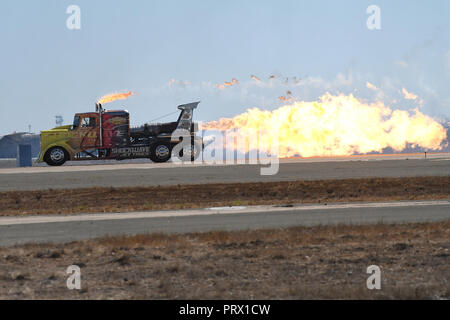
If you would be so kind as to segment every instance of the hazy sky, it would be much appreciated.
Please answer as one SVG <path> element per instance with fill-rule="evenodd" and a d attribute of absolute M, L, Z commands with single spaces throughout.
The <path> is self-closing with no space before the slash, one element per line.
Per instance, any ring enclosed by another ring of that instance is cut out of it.
<path fill-rule="evenodd" d="M 138 92 L 136 96 L 111 104 L 106 108 L 125 108 L 130 111 L 132 123 L 139 124 L 175 110 L 178 104 L 202 100 L 194 117 L 198 120 L 210 120 L 236 115 L 253 106 L 272 110 L 284 104 L 278 98 L 288 91 L 298 100 L 315 100 L 326 92 L 352 94 L 368 101 L 381 100 L 393 108 L 409 109 L 418 107 L 421 111 L 434 117 L 450 117 L 450 0 L 418 1 L 350 1 L 250 0 L 228 1 L 203 0 L 177 1 L 45 0 L 37 1 L 1 0 L 0 5 L 0 116 L 1 120 L 0 135 L 16 131 L 26 131 L 30 123 L 34 132 L 53 127 L 55 114 L 61 114 L 67 123 L 71 123 L 74 113 L 94 110 L 94 102 L 104 94 L 130 90 Z M 66 25 L 68 5 L 79 5 L 81 12 L 81 30 L 69 30 Z M 368 6 L 373 4 L 381 8 L 381 30 L 369 30 L 366 25 Z M 240 84 L 221 90 L 215 85 L 237 78 Z M 405 100 L 401 88 L 419 96 L 416 100 Z M 367 81 L 376 86 L 378 90 L 367 89 Z M 262 83 L 250 79 L 251 74 L 258 76 Z M 293 76 L 302 79 L 300 83 L 294 84 Z M 288 84 L 283 83 L 288 76 Z"/>

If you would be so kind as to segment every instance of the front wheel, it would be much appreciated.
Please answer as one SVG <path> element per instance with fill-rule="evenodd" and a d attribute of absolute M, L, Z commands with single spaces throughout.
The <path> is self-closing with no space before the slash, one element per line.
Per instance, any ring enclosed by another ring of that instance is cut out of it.
<path fill-rule="evenodd" d="M 64 148 L 60 147 L 54 147 L 49 149 L 46 153 L 44 157 L 44 160 L 48 165 L 53 166 L 60 166 L 66 162 L 69 158 L 69 156 L 67 152 Z"/>
<path fill-rule="evenodd" d="M 151 149 L 150 159 L 154 162 L 160 163 L 165 162 L 167 162 L 171 157 L 171 155 L 172 149 L 170 144 L 165 142 L 160 142 L 154 144 Z"/>

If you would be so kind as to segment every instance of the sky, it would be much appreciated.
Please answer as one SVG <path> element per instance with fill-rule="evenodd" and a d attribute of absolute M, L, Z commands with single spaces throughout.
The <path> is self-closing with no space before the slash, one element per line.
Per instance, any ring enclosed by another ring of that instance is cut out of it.
<path fill-rule="evenodd" d="M 196 120 L 208 121 L 239 114 L 252 107 L 273 110 L 287 103 L 278 99 L 289 91 L 294 100 L 315 101 L 325 94 L 353 94 L 359 99 L 371 102 L 380 100 L 393 109 L 418 110 L 437 119 L 450 118 L 450 0 L 418 1 L 344 0 L 340 1 L 262 0 L 190 0 L 140 1 L 82 0 L 40 0 L 1 0 L 0 8 L 0 135 L 22 131 L 38 132 L 55 126 L 55 115 L 62 115 L 66 123 L 71 123 L 75 112 L 93 111 L 96 100 L 107 93 L 133 91 L 137 95 L 106 105 L 108 109 L 126 108 L 130 113 L 132 124 L 141 124 L 177 110 L 176 105 L 201 100 L 195 115 Z M 366 11 L 371 4 L 380 7 L 381 29 L 370 30 L 366 25 L 370 15 Z M 80 29 L 69 30 L 66 23 L 71 14 L 65 13 L 70 4 L 80 7 Z M 239 84 L 221 89 L 216 85 L 238 79 Z M 251 80 L 250 75 L 256 75 L 261 81 Z M 407 93 L 418 97 L 406 99 Z M 173 116 L 159 121 L 173 121 Z"/>

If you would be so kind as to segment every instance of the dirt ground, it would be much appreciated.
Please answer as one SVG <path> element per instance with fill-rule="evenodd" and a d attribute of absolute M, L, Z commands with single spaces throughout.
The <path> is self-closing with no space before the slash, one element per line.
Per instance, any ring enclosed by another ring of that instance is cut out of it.
<path fill-rule="evenodd" d="M 0 299 L 224 299 L 450 299 L 450 221 L 438 223 L 390 225 L 298 227 L 283 229 L 231 232 L 214 232 L 179 235 L 145 235 L 126 237 L 105 238 L 67 244 L 23 245 L 12 247 L 0 247 Z M 81 268 L 81 290 L 70 290 L 66 288 L 67 266 L 76 264 Z M 368 265 L 378 265 L 381 269 L 381 290 L 367 290 Z"/>
<path fill-rule="evenodd" d="M 39 191 L 22 191 L 0 192 L 0 216 L 13 215 L 46 214 L 62 214 L 100 212 L 117 212 L 208 207 L 215 206 L 272 204 L 308 203 L 367 201 L 445 199 L 450 198 L 450 177 L 414 177 L 412 178 L 375 178 L 313 181 L 295 181 L 256 183 L 241 183 L 165 186 L 157 187 L 109 188 L 95 188 Z"/>

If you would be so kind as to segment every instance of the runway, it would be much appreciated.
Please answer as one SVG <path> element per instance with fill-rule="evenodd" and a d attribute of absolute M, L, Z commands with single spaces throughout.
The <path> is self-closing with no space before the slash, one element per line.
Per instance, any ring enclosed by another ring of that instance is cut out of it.
<path fill-rule="evenodd" d="M 331 158 L 287 159 L 280 160 L 278 174 L 264 176 L 260 174 L 260 169 L 265 165 L 255 164 L 231 164 L 227 165 L 187 164 L 182 165 L 171 163 L 156 164 L 152 163 L 142 163 L 114 164 L 75 166 L 15 168 L 0 169 L 0 191 L 58 189 L 63 189 L 93 187 L 122 187 L 191 184 L 220 183 L 255 182 L 335 179 L 377 177 L 450 176 L 450 154 L 443 154 L 425 159 L 422 155 L 358 156 Z"/>
<path fill-rule="evenodd" d="M 151 233 L 179 233 L 202 232 L 216 230 L 238 230 L 300 226 L 347 224 L 395 223 L 441 221 L 450 219 L 450 199 L 439 201 L 408 201 L 377 203 L 358 203 L 315 205 L 298 205 L 291 207 L 266 206 L 209 208 L 196 210 L 142 212 L 128 213 L 94 214 L 58 216 L 4 217 L 0 219 L 0 245 L 10 245 L 23 243 L 48 242 L 65 242 L 89 239 L 109 235 L 129 235 Z"/>

